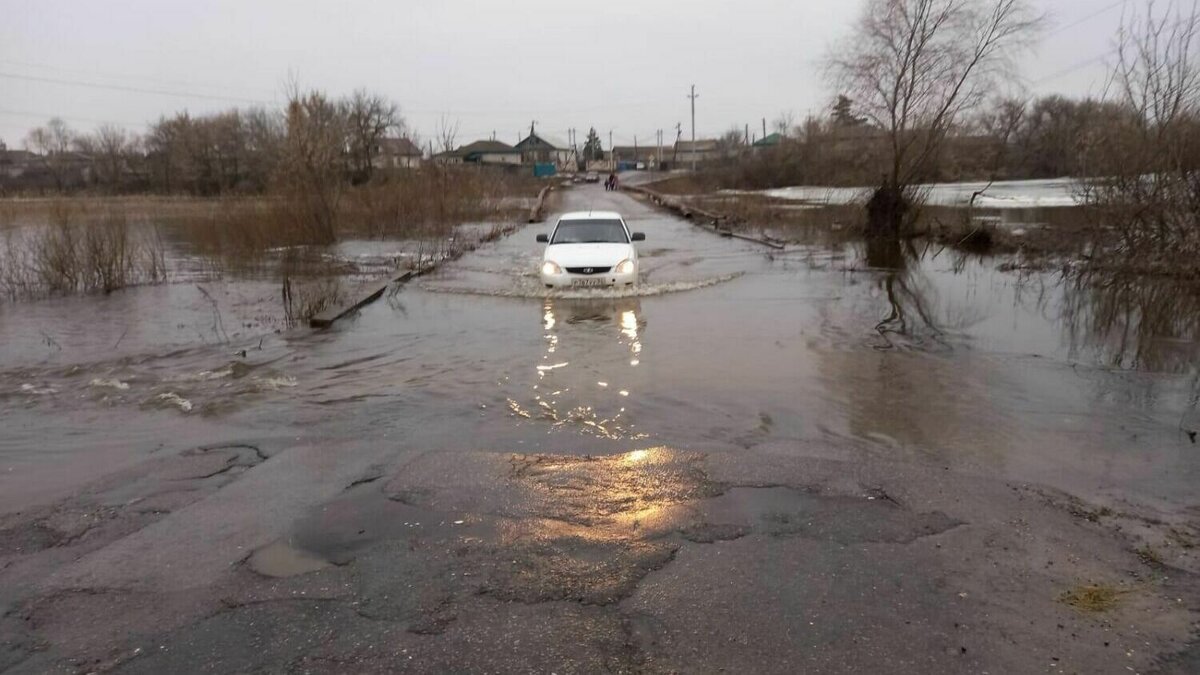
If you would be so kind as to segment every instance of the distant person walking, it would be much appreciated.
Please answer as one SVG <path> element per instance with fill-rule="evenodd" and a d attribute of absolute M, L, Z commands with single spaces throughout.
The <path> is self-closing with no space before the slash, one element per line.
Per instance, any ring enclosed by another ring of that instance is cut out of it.
<path fill-rule="evenodd" d="M 618 178 L 616 173 L 610 173 L 608 180 L 609 190 L 615 191 L 618 190 Z"/>

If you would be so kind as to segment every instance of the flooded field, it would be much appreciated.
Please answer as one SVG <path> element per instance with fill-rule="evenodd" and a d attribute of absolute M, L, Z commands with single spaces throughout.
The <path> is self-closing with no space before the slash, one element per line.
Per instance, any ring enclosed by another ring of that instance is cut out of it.
<path fill-rule="evenodd" d="M 722 492 L 689 469 L 695 452 L 759 488 L 811 461 L 849 466 L 859 479 L 903 465 L 930 472 L 933 490 L 909 495 L 916 502 L 984 480 L 1045 486 L 1114 512 L 1131 510 L 1173 523 L 1190 523 L 1198 503 L 1197 314 L 1173 310 L 1171 294 L 1143 285 L 1070 283 L 1054 275 L 999 271 L 996 258 L 968 258 L 940 249 L 792 246 L 782 251 L 722 238 L 626 197 L 588 187 L 566 192 L 562 209 L 618 209 L 645 234 L 642 283 L 632 291 L 547 292 L 534 275 L 541 251 L 533 238 L 553 222 L 526 227 L 400 288 L 327 331 L 281 330 L 268 322 L 221 326 L 212 304 L 267 303 L 276 286 L 243 282 L 210 285 L 204 295 L 191 283 L 131 289 L 116 294 L 0 305 L 0 512 L 11 514 L 65 499 L 97 476 L 154 465 L 191 448 L 247 444 L 262 456 L 232 455 L 233 475 L 276 476 L 255 489 L 279 497 L 244 525 L 235 496 L 187 508 L 219 542 L 185 585 L 224 574 L 230 562 L 217 553 L 242 556 L 287 532 L 300 552 L 275 542 L 249 563 L 262 576 L 342 574 L 340 556 L 359 549 L 328 531 L 387 521 L 391 538 L 407 538 L 424 517 L 473 528 L 466 541 L 556 541 L 566 533 L 527 532 L 483 513 L 594 527 L 571 536 L 598 548 L 565 556 L 615 556 L 619 569 L 658 569 L 663 551 L 604 533 L 621 531 L 618 505 L 598 516 L 599 501 L 576 502 L 558 491 L 573 480 L 606 496 L 629 493 L 647 527 L 675 527 L 684 499 L 711 499 L 697 512 L 720 524 L 750 517 L 736 532 L 775 537 L 790 531 L 772 514 L 842 508 L 784 488 Z M 149 528 L 115 549 L 73 561 L 55 584 L 158 584 L 117 571 L 151 553 L 157 565 L 190 559 L 198 545 Z M 879 536 L 871 525 L 846 541 L 907 541 L 955 526 L 942 517 L 888 516 Z M 335 501 L 339 491 L 379 480 L 391 502 Z M 527 498 L 496 496 L 528 475 L 538 478 Z M 667 477 L 620 476 L 646 458 Z M 630 587 L 613 593 L 652 613 L 653 602 Z M 113 505 L 148 495 L 131 488 L 108 498 Z M 512 461 L 515 473 L 496 483 L 485 477 Z M 852 510 L 871 493 L 855 488 L 844 497 Z M 522 597 L 535 591 L 517 584 L 495 597 Z M 599 457 L 626 468 L 589 472 Z M 729 539 L 711 525 L 695 537 Z M 531 458 L 532 474 L 510 458 Z"/>
<path fill-rule="evenodd" d="M 966 206 L 973 202 L 978 208 L 999 209 L 1015 209 L 1073 207 L 1081 205 L 1081 186 L 1078 180 L 1070 178 L 1054 179 L 978 182 L 939 183 L 916 186 L 925 197 L 925 203 L 937 206 Z M 779 199 L 826 205 L 860 203 L 869 199 L 871 188 L 835 188 L 815 186 L 796 186 L 759 191 L 760 194 Z"/>

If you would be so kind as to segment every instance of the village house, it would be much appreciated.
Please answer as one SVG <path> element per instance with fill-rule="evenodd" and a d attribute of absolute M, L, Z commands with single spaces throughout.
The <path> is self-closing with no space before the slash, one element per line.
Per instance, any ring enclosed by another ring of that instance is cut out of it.
<path fill-rule="evenodd" d="M 613 146 L 611 152 L 613 159 L 617 166 L 626 166 L 630 164 L 641 165 L 640 168 L 652 170 L 658 168 L 660 164 L 669 162 L 671 158 L 671 149 L 665 147 L 661 149 L 661 163 L 660 160 L 660 148 L 654 145 L 624 146 Z"/>
<path fill-rule="evenodd" d="M 491 140 L 480 140 L 461 147 L 453 152 L 459 161 L 450 163 L 471 163 L 493 165 L 520 165 L 522 161 L 522 156 L 520 151 L 514 147 L 499 141 Z"/>
<path fill-rule="evenodd" d="M 34 153 L 24 150 L 9 150 L 4 142 L 0 141 L 0 177 L 9 178 L 18 178 L 35 167 L 38 156 Z"/>
<path fill-rule="evenodd" d="M 410 169 L 419 167 L 423 156 L 422 152 L 409 138 L 387 138 L 382 140 L 375 146 L 372 158 L 372 166 L 376 169 Z"/>
<path fill-rule="evenodd" d="M 559 168 L 574 169 L 576 161 L 575 152 L 564 144 L 556 140 L 545 137 L 536 133 L 532 133 L 514 147 L 521 153 L 522 164 L 552 164 Z"/>
<path fill-rule="evenodd" d="M 50 155 L 42 155 L 26 150 L 12 150 L 0 141 L 0 191 L 17 190 L 44 190 L 83 186 L 94 181 L 93 158 L 83 153 L 72 152 Z"/>
<path fill-rule="evenodd" d="M 672 152 L 672 159 L 677 166 L 687 166 L 693 163 L 699 164 L 723 158 L 719 142 L 714 139 L 703 139 L 694 141 L 677 141 Z"/>
<path fill-rule="evenodd" d="M 775 132 L 755 141 L 751 146 L 753 151 L 761 151 L 777 147 L 782 143 L 785 137 L 782 134 Z"/>

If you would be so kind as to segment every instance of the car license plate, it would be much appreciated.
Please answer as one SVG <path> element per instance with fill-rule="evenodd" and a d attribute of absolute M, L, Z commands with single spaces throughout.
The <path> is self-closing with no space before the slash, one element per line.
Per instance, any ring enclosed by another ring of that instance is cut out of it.
<path fill-rule="evenodd" d="M 605 279 L 601 278 L 588 278 L 586 279 L 577 279 L 573 280 L 572 285 L 578 287 L 600 287 L 606 285 Z"/>

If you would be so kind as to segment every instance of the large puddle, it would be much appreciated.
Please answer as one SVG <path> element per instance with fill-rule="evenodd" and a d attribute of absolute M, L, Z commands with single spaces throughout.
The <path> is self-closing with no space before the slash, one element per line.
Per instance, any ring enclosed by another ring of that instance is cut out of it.
<path fill-rule="evenodd" d="M 214 438 L 268 438 L 327 443 L 343 452 L 392 442 L 409 449 L 608 454 L 664 444 L 683 449 L 751 448 L 870 461 L 913 460 L 959 471 L 1051 484 L 1105 502 L 1128 498 L 1182 507 L 1194 502 L 1200 457 L 1188 433 L 1196 428 L 1198 312 L 1165 287 L 1129 282 L 1075 283 L 1050 275 L 998 271 L 995 259 L 970 259 L 934 251 L 798 248 L 780 253 L 721 238 L 624 197 L 586 188 L 566 195 L 566 208 L 616 208 L 646 234 L 644 283 L 634 293 L 545 293 L 532 274 L 541 251 L 533 238 L 546 225 L 529 226 L 381 299 L 330 331 L 255 332 L 211 337 L 212 305 L 185 286 L 136 289 L 115 299 L 84 298 L 33 303 L 11 313 L 0 305 L 0 333 L 6 336 L 0 368 L 0 507 L 36 497 L 93 470 L 135 462 L 161 449 Z M 38 318 L 73 331 L 66 342 L 36 328 Z M 228 293 L 254 295 L 254 285 L 234 285 Z"/>

